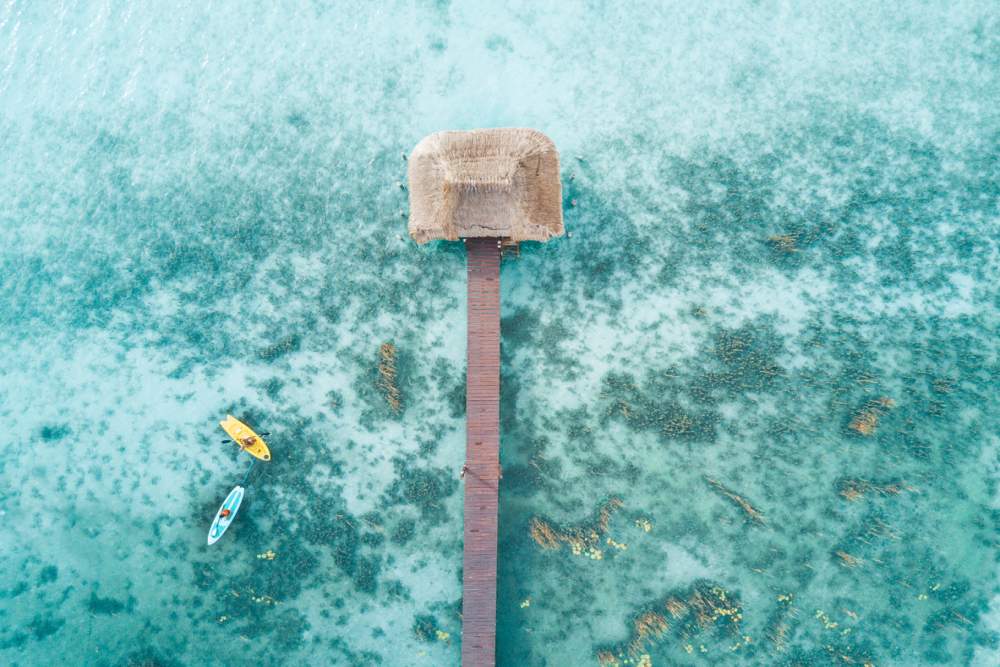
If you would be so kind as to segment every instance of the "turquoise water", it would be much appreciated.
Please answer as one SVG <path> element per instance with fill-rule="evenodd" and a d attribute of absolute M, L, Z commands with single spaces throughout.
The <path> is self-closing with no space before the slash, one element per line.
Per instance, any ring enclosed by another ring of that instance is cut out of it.
<path fill-rule="evenodd" d="M 452 244 L 417 246 L 406 237 L 405 154 L 429 131 L 525 125 L 547 132 L 561 149 L 567 238 L 525 247 L 503 263 L 503 418 L 498 658 L 502 665 L 994 665 L 1000 662 L 1000 297 L 1000 112 L 1000 14 L 985 3 L 715 3 L 563 3 L 556 13 L 533 3 L 391 3 L 360 10 L 347 3 L 29 3 L 10 0 L 0 10 L 0 440 L 0 663 L 14 665 L 449 665 L 459 657 L 465 337 L 464 255 Z M 253 469 L 241 513 L 222 542 L 205 546 L 210 518 L 249 465 L 215 425 L 228 411 L 269 432 L 274 460 Z M 379 372 L 384 343 L 393 344 L 398 411 Z"/>

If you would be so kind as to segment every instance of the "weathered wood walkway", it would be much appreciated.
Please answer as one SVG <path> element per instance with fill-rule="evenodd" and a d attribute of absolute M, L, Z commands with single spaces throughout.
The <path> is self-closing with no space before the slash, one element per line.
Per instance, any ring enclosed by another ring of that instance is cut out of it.
<path fill-rule="evenodd" d="M 500 251 L 498 239 L 475 238 L 466 240 L 468 284 L 467 419 L 467 445 L 465 474 L 462 639 L 462 667 L 493 667 L 495 663 L 499 457 L 500 307 L 499 282 Z"/>

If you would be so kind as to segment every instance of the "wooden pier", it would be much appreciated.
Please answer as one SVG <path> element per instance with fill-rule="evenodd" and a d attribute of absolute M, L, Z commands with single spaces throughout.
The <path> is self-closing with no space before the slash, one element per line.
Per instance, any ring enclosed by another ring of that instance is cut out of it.
<path fill-rule="evenodd" d="M 463 478 L 465 482 L 462 632 L 462 666 L 467 667 L 494 667 L 496 660 L 497 556 L 498 521 L 500 357 L 500 263 L 502 246 L 518 253 L 521 240 L 544 242 L 564 234 L 559 157 L 554 142 L 540 131 L 526 128 L 496 128 L 475 130 L 435 132 L 418 142 L 407 160 L 410 212 L 408 231 L 419 245 L 433 240 L 464 241 L 467 253 L 468 300 L 467 445 Z"/>
<path fill-rule="evenodd" d="M 500 301 L 499 285 L 500 241 L 494 238 L 472 238 L 466 240 L 468 285 L 467 418 L 467 444 L 465 469 L 462 635 L 462 667 L 493 667 L 495 663 L 497 573 L 498 495 L 499 475 Z"/>

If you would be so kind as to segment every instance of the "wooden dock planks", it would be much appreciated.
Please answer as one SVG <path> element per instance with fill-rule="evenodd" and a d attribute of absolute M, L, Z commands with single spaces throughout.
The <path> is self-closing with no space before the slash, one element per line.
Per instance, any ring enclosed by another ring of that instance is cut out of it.
<path fill-rule="evenodd" d="M 462 667 L 493 667 L 495 662 L 499 451 L 500 323 L 500 300 L 499 285 L 500 250 L 498 239 L 475 238 L 466 240 L 468 281 L 467 422 L 467 444 L 465 476 L 462 638 Z"/>

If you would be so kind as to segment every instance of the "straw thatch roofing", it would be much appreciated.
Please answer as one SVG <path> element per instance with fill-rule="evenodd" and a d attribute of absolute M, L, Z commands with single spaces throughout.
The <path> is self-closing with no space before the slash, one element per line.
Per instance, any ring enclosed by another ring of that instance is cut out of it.
<path fill-rule="evenodd" d="M 436 239 L 453 240 L 476 237 L 494 237 L 512 241 L 531 240 L 544 241 L 564 233 L 561 204 L 561 187 L 558 156 L 554 143 L 542 133 L 532 129 L 505 128 L 481 130 L 440 132 L 427 136 L 416 146 L 409 159 L 410 209 L 409 234 L 419 244 Z"/>

